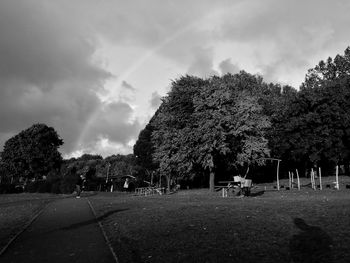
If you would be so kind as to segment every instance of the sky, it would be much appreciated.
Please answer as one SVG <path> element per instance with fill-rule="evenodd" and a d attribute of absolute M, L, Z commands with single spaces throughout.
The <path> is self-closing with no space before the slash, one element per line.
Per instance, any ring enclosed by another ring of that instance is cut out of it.
<path fill-rule="evenodd" d="M 98 154 L 104 157 L 114 154 L 131 154 L 139 133 L 145 126 L 160 104 L 162 98 L 170 90 L 171 82 L 186 74 L 199 76 L 203 78 L 228 73 L 237 73 L 242 70 L 263 76 L 264 81 L 291 85 L 297 89 L 302 82 L 308 69 L 314 67 L 320 60 L 340 54 L 350 45 L 350 1 L 346 0 L 243 0 L 85 0 L 0 0 L 0 152 L 6 140 L 35 123 L 44 123 L 54 128 L 65 143 L 59 150 L 65 158 L 76 157 L 85 153 Z"/>

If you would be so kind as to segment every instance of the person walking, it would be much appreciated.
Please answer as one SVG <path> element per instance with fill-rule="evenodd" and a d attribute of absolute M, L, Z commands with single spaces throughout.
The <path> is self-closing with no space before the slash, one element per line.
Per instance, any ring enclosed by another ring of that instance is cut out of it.
<path fill-rule="evenodd" d="M 128 191 L 129 185 L 129 178 L 126 178 L 124 185 L 123 184 L 124 191 Z"/>
<path fill-rule="evenodd" d="M 76 198 L 80 198 L 82 188 L 84 179 L 83 175 L 79 175 L 81 176 L 78 176 L 76 184 Z"/>

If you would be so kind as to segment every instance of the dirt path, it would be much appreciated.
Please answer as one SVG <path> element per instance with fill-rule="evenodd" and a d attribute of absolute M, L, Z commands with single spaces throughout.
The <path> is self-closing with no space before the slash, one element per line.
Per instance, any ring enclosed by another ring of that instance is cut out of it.
<path fill-rule="evenodd" d="M 88 198 L 82 198 L 80 199 L 72 198 L 58 200 L 50 203 L 37 219 L 14 241 L 0 257 L 0 262 L 19 262 L 48 262 L 52 263 L 59 262 L 82 262 L 87 263 L 91 262 L 108 263 L 115 263 L 117 260 L 112 253 L 106 241 L 99 225 L 90 207 Z"/>

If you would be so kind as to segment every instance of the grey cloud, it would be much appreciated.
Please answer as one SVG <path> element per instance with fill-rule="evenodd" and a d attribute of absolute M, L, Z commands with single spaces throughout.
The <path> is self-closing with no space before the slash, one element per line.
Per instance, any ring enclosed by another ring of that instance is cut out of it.
<path fill-rule="evenodd" d="M 124 102 L 132 102 L 135 98 L 135 94 L 136 90 L 132 85 L 125 81 L 122 81 L 120 93 L 119 91 L 119 99 Z"/>
<path fill-rule="evenodd" d="M 348 44 L 348 31 L 350 4 L 345 0 L 330 2 L 325 0 L 295 1 L 270 0 L 266 1 L 236 1 L 228 0 L 216 1 L 194 0 L 189 3 L 185 0 L 173 1 L 126 1 L 64 0 L 58 1 L 36 0 L 1 0 L 0 8 L 0 145 L 10 134 L 14 134 L 36 122 L 44 122 L 56 128 L 65 141 L 63 152 L 72 151 L 91 115 L 99 115 L 95 122 L 91 123 L 91 131 L 86 132 L 85 143 L 96 140 L 101 135 L 109 138 L 113 141 L 125 144 L 140 127 L 137 121 L 133 121 L 133 110 L 128 104 L 133 98 L 134 87 L 125 81 L 120 96 L 121 102 L 107 106 L 102 104 L 96 94 L 101 91 L 105 82 L 112 75 L 95 62 L 94 57 L 99 48 L 99 40 L 107 40 L 110 44 L 122 46 L 133 46 L 146 50 L 156 50 L 157 54 L 169 59 L 182 67 L 189 65 L 188 73 L 206 77 L 217 73 L 213 68 L 214 49 L 197 48 L 214 45 L 213 41 L 238 42 L 253 50 L 256 60 L 267 79 L 274 80 L 282 70 L 287 71 L 291 69 L 306 67 L 312 56 L 323 60 L 325 52 L 329 52 L 329 47 L 339 53 L 343 51 Z M 199 27 L 208 15 L 219 10 L 224 10 L 212 19 L 214 26 L 209 29 Z M 219 66 L 221 72 L 235 70 L 235 64 L 228 60 L 223 60 Z M 269 53 L 274 59 L 268 62 L 258 54 Z M 157 94 L 153 94 L 151 101 L 151 105 L 157 102 Z M 243 4 L 250 8 L 238 9 Z M 269 52 L 265 51 L 266 46 L 270 48 Z"/>
<path fill-rule="evenodd" d="M 109 41 L 118 46 L 127 46 L 140 47 L 147 50 L 156 50 L 157 54 L 183 64 L 188 63 L 192 58 L 192 47 L 201 45 L 206 41 L 212 37 L 212 33 L 202 30 L 194 29 L 199 25 L 204 18 L 217 10 L 225 9 L 226 6 L 233 6 L 243 0 L 223 0 L 214 3 L 208 0 L 194 0 L 190 2 L 184 0 L 174 1 L 161 1 L 157 0 L 141 1 L 105 1 L 85 0 L 75 0 L 73 5 L 71 0 L 64 0 L 56 2 L 57 9 L 64 9 L 66 17 L 78 17 L 82 23 L 100 37 Z"/>
<path fill-rule="evenodd" d="M 97 28 L 97 32 L 103 32 L 104 36 L 113 39 L 119 43 L 140 46 L 145 46 L 154 47 L 172 35 L 185 28 L 194 21 L 201 19 L 208 11 L 213 9 L 213 5 L 211 1 L 195 0 L 190 3 L 184 0 L 176 1 L 161 1 L 157 0 L 141 1 L 103 1 L 96 5 L 96 1 L 86 1 L 82 1 L 87 7 L 84 11 L 84 19 L 88 19 L 93 22 L 93 27 Z M 79 9 L 79 4 L 74 7 Z M 231 1 L 223 1 L 227 4 Z"/>
<path fill-rule="evenodd" d="M 152 109 L 156 109 L 160 106 L 161 102 L 161 95 L 156 91 L 154 92 L 153 92 L 151 96 L 150 103 Z"/>
<path fill-rule="evenodd" d="M 222 23 L 221 28 L 215 33 L 219 34 L 222 39 L 229 39 L 237 41 L 248 41 L 262 39 L 274 38 L 278 37 L 282 39 L 286 37 L 290 42 L 301 41 L 310 36 L 305 27 L 319 27 L 323 25 L 331 25 L 335 26 L 345 22 L 334 18 L 340 15 L 343 17 L 349 10 L 349 6 L 345 0 L 341 0 L 331 4 L 326 0 L 313 0 L 301 2 L 297 1 L 291 1 L 269 0 L 270 1 L 260 3 L 256 1 L 251 11 L 250 15 L 246 16 L 237 23 L 235 19 L 230 19 L 230 12 L 224 17 L 225 23 Z M 350 17 L 345 20 L 350 20 Z"/>
<path fill-rule="evenodd" d="M 268 64 L 263 64 L 259 65 L 261 69 L 261 73 L 264 79 L 268 82 L 276 82 L 279 76 L 286 74 L 286 72 L 290 71 L 291 72 L 296 70 L 294 69 L 299 69 L 301 76 L 304 76 L 306 73 L 305 65 L 308 65 L 308 61 L 307 61 L 301 57 L 294 57 L 293 54 L 287 52 L 282 55 L 276 57 L 278 58 L 275 61 Z M 291 84 L 289 83 L 281 83 L 284 84 Z"/>
<path fill-rule="evenodd" d="M 14 134 L 24 129 L 37 122 L 42 122 L 54 127 L 65 142 L 62 148 L 64 152 L 72 151 L 75 143 L 81 134 L 81 129 L 90 116 L 99 106 L 100 102 L 94 93 L 88 91 L 89 87 L 93 90 L 94 86 L 86 86 L 87 84 L 77 82 L 73 83 L 65 83 L 55 84 L 53 88 L 48 91 L 43 91 L 39 88 L 35 86 L 30 86 L 26 83 L 11 82 L 9 87 L 10 93 L 0 97 L 0 120 L 1 124 L 0 132 L 12 133 Z"/>
<path fill-rule="evenodd" d="M 137 90 L 130 84 L 125 81 L 122 82 L 122 87 L 128 90 L 135 91 Z"/>
<path fill-rule="evenodd" d="M 80 78 L 92 81 L 105 78 L 111 75 L 92 63 L 91 59 L 95 49 L 93 42 L 86 37 L 78 24 L 74 24 L 70 19 L 66 20 L 64 16 L 58 16 L 53 8 L 49 3 L 45 4 L 40 1 L 13 1 L 5 0 L 0 2 L 0 30 L 1 34 L 0 43 L 0 55 L 1 59 L 0 70 L 0 78 L 8 78 L 23 79 L 23 81 L 36 85 L 41 88 L 49 88 L 53 82 L 59 81 L 63 79 L 73 79 Z"/>
<path fill-rule="evenodd" d="M 337 53 L 342 52 L 348 44 L 347 33 L 348 29 L 344 25 L 350 23 L 350 16 L 348 15 L 350 8 L 348 1 L 343 0 L 332 3 L 326 0 L 294 1 L 269 0 L 268 2 L 256 2 L 250 10 L 250 14 L 239 19 L 239 24 L 236 19 L 232 19 L 229 12 L 222 17 L 224 21 L 218 29 L 213 33 L 214 37 L 223 41 L 232 41 L 242 43 L 249 47 L 257 53 L 263 54 L 268 52 L 272 55 L 270 59 L 262 59 L 258 62 L 264 74 L 271 80 L 276 80 L 278 72 L 298 71 L 301 66 L 301 71 L 306 72 L 309 67 L 315 66 L 309 62 L 316 63 L 323 58 L 325 50 L 336 52 L 325 56 L 333 56 Z"/>
<path fill-rule="evenodd" d="M 137 120 L 133 120 L 133 110 L 128 103 L 120 102 L 114 102 L 109 104 L 105 105 L 99 109 L 95 117 L 93 125 L 86 133 L 83 139 L 84 143 L 95 143 L 99 140 L 101 136 L 104 138 L 108 138 L 110 141 L 120 143 L 125 145 L 133 138 L 137 135 L 141 127 L 141 126 Z"/>
<path fill-rule="evenodd" d="M 204 48 L 196 48 L 194 51 L 195 57 L 194 55 L 194 60 L 190 66 L 187 73 L 191 75 L 193 75 L 201 77 L 210 77 L 214 75 L 218 75 L 218 72 L 213 69 L 213 50 L 209 48 L 208 49 Z"/>
<path fill-rule="evenodd" d="M 84 126 L 90 115 L 94 113 L 102 105 L 96 94 L 103 89 L 103 84 L 111 75 L 92 60 L 97 46 L 79 23 L 74 23 L 71 17 L 62 16 L 57 9 L 53 7 L 53 2 L 43 1 L 13 1 L 5 0 L 0 2 L 0 89 L 1 93 L 0 100 L 0 141 L 2 146 L 9 134 L 13 135 L 35 123 L 42 122 L 54 127 L 65 142 L 61 150 L 67 153 L 74 150 L 74 144 L 78 140 Z"/>
<path fill-rule="evenodd" d="M 230 58 L 224 60 L 219 64 L 219 68 L 222 74 L 230 73 L 233 74 L 237 73 L 241 70 L 240 69 L 237 64 L 234 64 L 232 63 Z"/>
<path fill-rule="evenodd" d="M 118 45 L 133 45 L 145 48 L 161 47 L 165 40 L 165 48 L 158 49 L 160 53 L 173 59 L 179 57 L 192 59 L 191 52 L 182 52 L 201 40 L 199 32 L 185 33 L 195 41 L 177 41 L 176 34 L 207 12 L 209 2 L 196 1 L 190 6 L 185 1 L 176 3 L 161 1 L 139 1 L 136 6 L 134 1 L 118 1 L 114 2 L 86 0 L 80 1 L 13 0 L 2 0 L 0 4 L 0 87 L 1 91 L 0 102 L 0 143 L 7 139 L 9 134 L 15 134 L 37 122 L 43 122 L 54 127 L 65 141 L 61 151 L 68 153 L 72 151 L 85 132 L 83 142 L 96 141 L 101 135 L 115 142 L 126 143 L 132 136 L 136 135 L 140 126 L 137 121 L 133 121 L 133 110 L 127 103 L 131 101 L 135 90 L 130 83 L 124 82 L 120 96 L 121 102 L 107 106 L 102 104 L 96 94 L 102 90 L 105 81 L 112 75 L 94 61 L 94 56 L 99 47 L 99 38 L 108 39 Z M 203 67 L 210 67 L 212 58 L 204 54 L 197 54 L 192 69 L 205 74 L 212 71 Z M 90 124 L 89 131 L 83 131 L 93 115 L 98 115 L 96 121 Z M 171 39 L 174 34 L 175 38 L 167 44 L 166 39 Z M 201 67 L 200 60 L 206 63 Z M 184 12 L 183 5 L 187 6 Z M 178 36 L 183 37 L 182 33 Z"/>

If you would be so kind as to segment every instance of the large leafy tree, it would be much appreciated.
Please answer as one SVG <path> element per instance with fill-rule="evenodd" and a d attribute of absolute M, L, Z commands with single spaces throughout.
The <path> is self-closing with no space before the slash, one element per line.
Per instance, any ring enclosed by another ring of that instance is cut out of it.
<path fill-rule="evenodd" d="M 159 164 L 159 170 L 161 174 L 166 176 L 169 189 L 171 178 L 176 176 L 183 177 L 191 173 L 193 164 L 193 160 L 189 143 L 186 139 L 188 134 L 191 130 L 191 126 L 194 122 L 193 112 L 194 112 L 193 98 L 199 95 L 201 91 L 201 87 L 206 83 L 206 81 L 197 77 L 189 76 L 184 76 L 177 80 L 172 82 L 172 88 L 167 97 L 163 98 L 163 102 L 156 115 L 153 124 L 154 130 L 152 133 L 152 143 L 154 146 L 153 160 Z"/>
<path fill-rule="evenodd" d="M 319 87 L 323 85 L 327 81 L 332 81 L 337 80 L 350 76 L 350 47 L 347 47 L 344 52 L 344 55 L 337 55 L 333 60 L 330 56 L 326 61 L 321 60 L 314 68 L 308 70 L 308 72 L 306 75 L 305 80 L 301 88 L 303 89 Z"/>
<path fill-rule="evenodd" d="M 62 159 L 61 155 L 57 149 L 63 144 L 63 141 L 54 129 L 44 124 L 34 124 L 29 128 L 22 131 L 5 142 L 4 148 L 1 154 L 2 160 L 6 167 L 15 178 L 21 177 L 38 179 L 47 174 L 54 169 L 59 169 Z"/>
<path fill-rule="evenodd" d="M 160 111 L 159 108 L 144 129 L 140 133 L 136 142 L 133 148 L 133 152 L 136 159 L 136 164 L 139 168 L 138 175 L 139 179 L 145 180 L 153 183 L 154 176 L 155 172 L 159 167 L 159 163 L 155 161 L 152 157 L 154 153 L 154 145 L 152 141 L 152 134 L 154 130 L 154 123 Z"/>
<path fill-rule="evenodd" d="M 271 156 L 278 158 L 283 159 L 283 163 L 287 164 L 290 157 L 286 158 L 285 154 L 290 151 L 289 146 L 290 139 L 288 140 L 289 136 L 288 131 L 291 124 L 290 120 L 292 116 L 297 116 L 300 109 L 298 105 L 298 91 L 290 86 L 284 86 L 281 90 L 270 93 L 266 101 L 266 105 L 264 107 L 266 114 L 270 117 L 271 123 L 271 127 L 268 131 L 267 137 L 269 141 L 269 147 L 271 150 Z"/>
<path fill-rule="evenodd" d="M 305 89 L 299 92 L 297 99 L 290 108 L 288 116 L 280 129 L 284 136 L 280 137 L 284 147 L 281 149 L 285 158 L 294 161 L 296 164 L 305 166 L 325 164 L 333 165 L 337 163 L 349 163 L 350 153 L 350 77 L 344 77 L 340 79 L 325 82 L 311 89 Z"/>
<path fill-rule="evenodd" d="M 236 75 L 226 75 L 222 77 L 214 77 L 208 80 L 204 80 L 187 76 L 174 83 L 169 96 L 164 99 L 163 108 L 157 119 L 157 128 L 153 134 L 155 149 L 154 158 L 159 161 L 161 171 L 170 176 L 188 174 L 192 172 L 194 167 L 201 167 L 202 171 L 209 171 L 209 189 L 214 191 L 215 171 L 220 159 L 230 157 L 232 164 L 236 166 L 247 166 L 264 156 L 268 155 L 267 141 L 264 137 L 265 130 L 269 127 L 270 123 L 267 117 L 263 114 L 262 107 L 258 102 L 258 98 L 252 95 L 258 88 L 261 82 L 260 78 L 242 72 Z"/>
<path fill-rule="evenodd" d="M 109 165 L 109 174 L 114 176 L 121 177 L 126 175 L 130 175 L 135 174 L 137 169 L 135 157 L 133 154 L 125 155 L 121 155 L 117 154 L 119 155 L 114 155 L 106 157 L 104 160 L 105 164 Z"/>
<path fill-rule="evenodd" d="M 350 112 L 350 48 L 346 48 L 343 56 L 337 55 L 334 60 L 329 57 L 326 62 L 322 61 L 312 69 L 309 70 L 299 92 L 295 95 L 290 96 L 286 109 L 280 119 L 274 123 L 276 134 L 272 139 L 278 147 L 279 156 L 286 160 L 290 160 L 290 164 L 305 168 L 314 165 L 333 165 L 337 163 L 343 163 L 348 164 L 350 157 L 350 122 L 349 118 Z"/>
<path fill-rule="evenodd" d="M 219 160 L 228 155 L 231 163 L 236 169 L 240 167 L 248 167 L 252 164 L 263 164 L 262 157 L 269 156 L 269 150 L 267 146 L 267 139 L 264 137 L 266 129 L 270 127 L 270 121 L 262 112 L 262 107 L 258 102 L 258 98 L 251 95 L 251 92 L 242 88 L 239 84 L 235 86 L 226 85 L 220 78 L 213 78 L 208 86 L 203 88 L 201 95 L 195 99 L 195 103 L 196 129 L 194 129 L 197 144 L 196 151 L 199 161 L 203 168 L 209 169 L 209 186 L 211 191 L 214 191 L 215 173 L 215 169 Z"/>
<path fill-rule="evenodd" d="M 154 163 L 152 159 L 153 150 L 153 146 L 151 141 L 151 137 L 153 129 L 153 127 L 150 122 L 140 133 L 136 142 L 133 148 L 133 151 L 136 158 L 138 164 L 142 166 L 145 170 L 146 172 L 150 173 L 156 166 Z"/>

